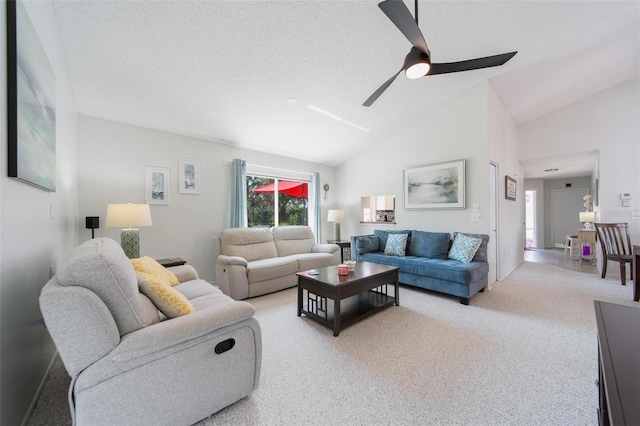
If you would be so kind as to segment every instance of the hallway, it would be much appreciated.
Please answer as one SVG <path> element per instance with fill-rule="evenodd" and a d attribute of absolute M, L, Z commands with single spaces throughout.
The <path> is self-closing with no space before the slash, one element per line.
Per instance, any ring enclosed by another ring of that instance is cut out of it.
<path fill-rule="evenodd" d="M 564 254 L 564 249 L 527 249 L 524 253 L 524 260 L 531 262 L 552 264 L 561 268 L 571 270 L 578 272 L 593 274 L 598 274 L 599 272 L 596 267 L 592 265 L 590 261 L 585 259 L 580 261 L 577 256 L 570 258 L 569 253 Z"/>

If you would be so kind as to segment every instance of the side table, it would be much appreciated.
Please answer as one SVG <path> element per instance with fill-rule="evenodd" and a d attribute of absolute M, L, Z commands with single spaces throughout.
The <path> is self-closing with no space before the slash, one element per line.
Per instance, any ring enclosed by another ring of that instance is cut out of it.
<path fill-rule="evenodd" d="M 341 262 L 343 263 L 345 259 L 345 251 L 347 251 L 347 260 L 351 259 L 350 258 L 350 241 L 338 240 L 327 240 L 328 243 L 338 245 L 341 249 Z"/>
<path fill-rule="evenodd" d="M 157 262 L 161 265 L 166 268 L 167 267 L 177 266 L 186 264 L 187 262 L 181 258 L 177 257 L 173 258 L 168 258 L 156 259 Z"/>
<path fill-rule="evenodd" d="M 579 257 L 580 261 L 584 258 L 582 245 L 590 245 L 590 259 L 595 266 L 596 264 L 596 251 L 595 253 L 596 245 L 596 230 L 590 229 L 578 229 L 578 241 Z"/>

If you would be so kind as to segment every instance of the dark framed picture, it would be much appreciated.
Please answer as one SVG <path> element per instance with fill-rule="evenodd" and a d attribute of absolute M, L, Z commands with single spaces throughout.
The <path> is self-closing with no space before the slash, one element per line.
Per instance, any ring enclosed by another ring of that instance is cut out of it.
<path fill-rule="evenodd" d="M 507 175 L 505 177 L 505 198 L 508 200 L 516 201 L 516 196 L 517 184 L 516 180 Z"/>
<path fill-rule="evenodd" d="M 7 41 L 8 137 L 8 176 L 48 191 L 56 191 L 56 110 L 55 75 L 46 53 L 40 41 L 22 1 L 8 0 L 6 4 L 7 10 Z"/>

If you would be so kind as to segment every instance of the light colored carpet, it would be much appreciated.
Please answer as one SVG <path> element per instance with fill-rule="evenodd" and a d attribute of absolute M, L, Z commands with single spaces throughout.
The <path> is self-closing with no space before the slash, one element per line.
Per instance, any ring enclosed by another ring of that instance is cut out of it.
<path fill-rule="evenodd" d="M 338 337 L 333 337 L 331 330 L 296 314 L 296 290 L 292 289 L 249 300 L 255 306 L 263 334 L 263 360 L 260 386 L 250 396 L 200 422 L 199 426 L 238 424 L 273 425 L 381 424 L 406 425 L 422 424 L 483 425 L 597 425 L 597 337 L 593 300 L 602 300 L 633 306 L 631 285 L 621 286 L 617 277 L 601 279 L 596 275 L 564 270 L 548 264 L 525 262 L 505 280 L 494 284 L 492 290 L 473 296 L 469 306 L 460 305 L 457 298 L 401 286 L 399 307 L 391 307 L 342 331 Z M 68 408 L 64 405 L 55 409 L 64 412 Z M 31 421 L 30 425 L 53 424 Z M 40 399 L 47 400 L 47 388 Z M 32 419 L 38 415 L 38 405 Z"/>

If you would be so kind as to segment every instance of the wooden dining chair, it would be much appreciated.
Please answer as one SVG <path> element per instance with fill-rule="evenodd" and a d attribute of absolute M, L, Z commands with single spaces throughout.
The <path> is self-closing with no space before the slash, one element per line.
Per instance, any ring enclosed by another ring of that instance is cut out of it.
<path fill-rule="evenodd" d="M 621 281 L 622 285 L 626 285 L 626 263 L 632 264 L 632 247 L 627 223 L 595 223 L 598 238 L 600 241 L 603 255 L 602 264 L 602 272 L 601 277 L 605 278 L 608 260 L 619 262 L 620 268 Z M 633 276 L 630 277 L 633 281 Z"/>

